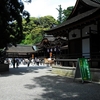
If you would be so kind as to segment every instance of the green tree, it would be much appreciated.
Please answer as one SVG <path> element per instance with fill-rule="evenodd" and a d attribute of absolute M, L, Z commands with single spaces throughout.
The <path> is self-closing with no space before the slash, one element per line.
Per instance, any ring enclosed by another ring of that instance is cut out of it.
<path fill-rule="evenodd" d="M 72 11 L 74 7 L 75 6 L 72 6 L 68 7 L 68 8 L 63 10 L 63 21 L 64 21 L 68 18 Z"/>
<path fill-rule="evenodd" d="M 23 38 L 22 29 L 23 29 L 22 26 L 22 18 L 25 18 L 28 22 L 29 20 L 28 21 L 29 15 L 30 14 L 26 11 L 24 11 L 24 5 L 22 1 L 23 0 L 0 0 L 0 36 L 1 34 L 0 39 L 0 48 L 6 47 L 8 43 L 12 43 L 14 44 L 19 43 L 22 38 Z M 25 0 L 25 2 L 31 2 L 31 0 Z"/>
<path fill-rule="evenodd" d="M 59 16 L 58 14 L 58 19 L 57 19 L 59 24 L 62 23 L 63 19 L 63 18 L 62 14 L 63 16 L 63 11 L 61 5 L 59 5 L 59 8 L 55 8 L 58 10 Z"/>
<path fill-rule="evenodd" d="M 45 28 L 50 28 L 54 26 L 52 25 L 57 25 L 58 24 L 56 20 L 55 21 L 54 17 L 50 16 L 43 16 L 45 17 L 40 17 L 39 21 L 41 26 Z"/>
<path fill-rule="evenodd" d="M 56 25 L 58 24 L 56 20 L 51 16 L 45 16 L 43 17 L 36 18 L 34 17 L 30 17 L 30 22 L 28 23 L 25 22 L 25 20 L 23 20 L 23 34 L 24 38 L 21 43 L 24 44 L 35 44 L 41 42 L 41 41 L 43 38 L 44 33 L 45 35 L 44 30 L 47 30 L 51 28 L 51 26 Z"/>
<path fill-rule="evenodd" d="M 60 4 L 58 9 L 57 7 L 56 9 L 58 10 L 59 16 L 58 14 L 58 19 L 57 19 L 59 24 L 60 24 L 66 20 L 72 11 L 72 9 L 75 7 L 72 6 L 68 7 L 68 8 L 63 10 Z"/>

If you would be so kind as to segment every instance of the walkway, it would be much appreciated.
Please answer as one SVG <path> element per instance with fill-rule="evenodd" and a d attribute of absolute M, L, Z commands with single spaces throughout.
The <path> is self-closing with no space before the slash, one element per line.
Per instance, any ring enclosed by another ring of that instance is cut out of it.
<path fill-rule="evenodd" d="M 73 81 L 73 79 L 69 79 L 65 77 L 58 76 L 51 73 L 51 69 L 50 67 L 42 66 L 31 66 L 29 67 L 20 65 L 20 67 L 15 69 L 11 67 L 10 66 L 10 71 L 5 73 L 1 73 L 0 78 L 0 100 L 100 100 L 100 84 L 88 83 L 86 83 L 82 84 L 81 82 L 77 81 Z"/>

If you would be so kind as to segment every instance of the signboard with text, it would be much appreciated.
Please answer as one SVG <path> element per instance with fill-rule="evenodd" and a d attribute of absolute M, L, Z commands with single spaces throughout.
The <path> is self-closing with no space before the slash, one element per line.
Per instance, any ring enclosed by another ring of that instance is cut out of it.
<path fill-rule="evenodd" d="M 89 81 L 90 80 L 91 82 L 91 75 L 88 61 L 86 58 L 78 58 L 77 66 L 76 67 L 75 78 L 77 78 L 81 77 L 82 78 L 82 82 L 85 81 Z"/>

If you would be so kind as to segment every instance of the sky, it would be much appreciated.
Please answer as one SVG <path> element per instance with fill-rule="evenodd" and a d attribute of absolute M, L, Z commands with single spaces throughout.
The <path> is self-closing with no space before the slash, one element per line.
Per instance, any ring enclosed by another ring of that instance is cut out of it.
<path fill-rule="evenodd" d="M 56 20 L 59 14 L 57 13 L 59 13 L 57 9 L 56 8 L 60 9 L 59 8 L 59 4 L 60 6 L 61 4 L 62 10 L 67 9 L 67 7 L 74 6 L 76 2 L 76 0 L 32 0 L 32 2 L 27 4 L 28 3 L 24 3 L 25 8 L 23 9 L 26 10 L 30 13 L 31 18 L 32 17 L 43 17 L 49 15 L 53 16 Z"/>

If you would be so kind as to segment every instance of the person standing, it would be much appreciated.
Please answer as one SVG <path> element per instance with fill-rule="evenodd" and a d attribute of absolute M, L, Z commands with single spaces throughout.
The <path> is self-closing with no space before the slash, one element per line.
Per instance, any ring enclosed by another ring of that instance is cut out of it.
<path fill-rule="evenodd" d="M 30 66 L 31 60 L 29 57 L 27 64 L 28 64 L 28 68 Z"/>
<path fill-rule="evenodd" d="M 13 68 L 15 68 L 15 58 L 13 58 L 12 61 Z"/>
<path fill-rule="evenodd" d="M 39 65 L 39 61 L 40 61 L 38 57 L 36 60 L 38 67 Z"/>
<path fill-rule="evenodd" d="M 16 62 L 16 66 L 18 69 L 19 63 L 19 59 L 17 57 Z"/>

